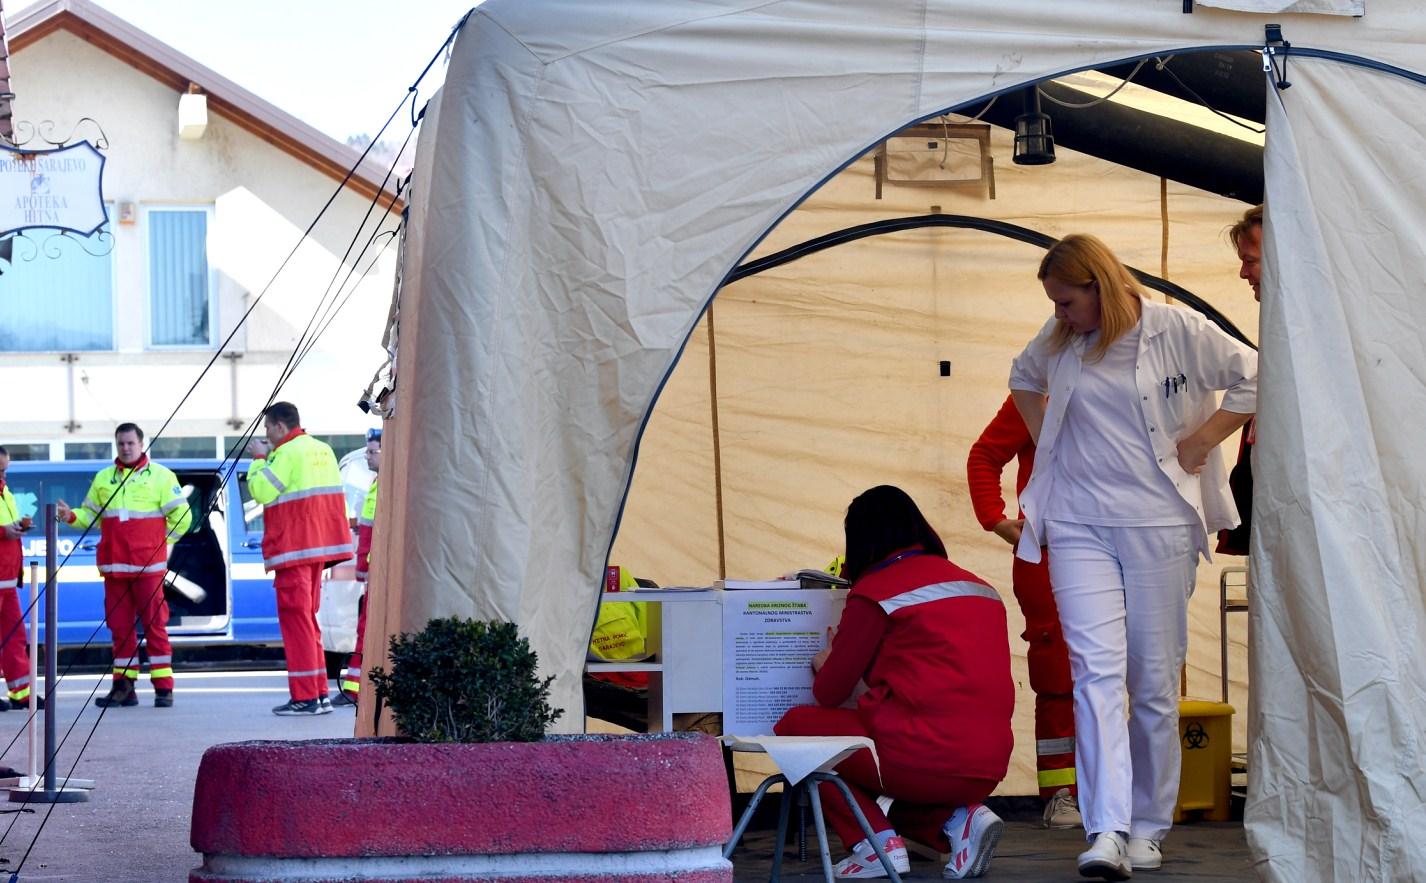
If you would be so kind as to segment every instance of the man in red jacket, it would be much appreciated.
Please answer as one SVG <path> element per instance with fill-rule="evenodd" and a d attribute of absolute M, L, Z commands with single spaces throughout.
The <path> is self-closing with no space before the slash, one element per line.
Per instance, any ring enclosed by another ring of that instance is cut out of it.
<path fill-rule="evenodd" d="M 1031 686 L 1036 695 L 1035 719 L 1038 787 L 1045 802 L 1044 822 L 1047 827 L 1064 828 L 1080 826 L 1075 775 L 1073 689 L 1068 652 L 1062 633 L 1049 578 L 1048 555 L 1042 550 L 1041 561 L 1036 565 L 1015 557 L 1012 572 L 1013 590 L 1027 626 L 1022 636 L 1028 643 L 1027 659 Z M 1024 490 L 1033 469 L 1035 446 L 1013 400 L 1009 397 L 970 449 L 967 466 L 969 491 L 977 519 L 986 530 L 994 532 L 1014 548 L 1020 537 L 1023 514 L 1015 519 L 1007 518 L 1001 478 L 1004 467 L 1012 460 L 1018 460 L 1016 485 L 1017 495 Z"/>
<path fill-rule="evenodd" d="M 265 439 L 254 439 L 248 450 L 253 459 L 246 477 L 251 497 L 264 506 L 264 532 L 262 547 L 265 569 L 274 573 L 273 583 L 288 670 L 290 701 L 272 709 L 280 716 L 330 714 L 324 653 L 316 613 L 320 603 L 322 569 L 352 558 L 353 551 L 338 463 L 330 447 L 306 434 L 295 405 L 278 401 L 264 411 Z"/>

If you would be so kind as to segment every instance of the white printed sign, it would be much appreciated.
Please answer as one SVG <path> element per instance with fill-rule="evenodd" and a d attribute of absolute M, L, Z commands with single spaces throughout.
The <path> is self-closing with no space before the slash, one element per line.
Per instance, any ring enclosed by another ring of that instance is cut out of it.
<path fill-rule="evenodd" d="M 30 228 L 50 228 L 72 231 L 84 236 L 92 235 L 108 220 L 102 194 L 102 178 L 105 158 L 88 140 L 56 150 L 26 151 L 0 147 L 0 235 Z"/>
<path fill-rule="evenodd" d="M 837 624 L 847 592 L 823 590 L 787 590 L 783 591 L 729 591 L 723 595 L 723 732 L 730 735 L 770 735 L 777 720 L 793 705 L 813 704 L 811 658 L 827 645 L 827 627 Z"/>

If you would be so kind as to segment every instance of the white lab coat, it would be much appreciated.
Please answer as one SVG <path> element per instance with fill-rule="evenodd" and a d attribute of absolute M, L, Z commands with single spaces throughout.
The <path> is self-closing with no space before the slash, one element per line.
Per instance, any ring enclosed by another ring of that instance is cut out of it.
<path fill-rule="evenodd" d="M 1136 374 L 1140 410 L 1158 466 L 1197 513 L 1200 530 L 1198 552 L 1211 561 L 1208 534 L 1238 525 L 1240 519 L 1227 484 L 1227 472 L 1218 449 L 1211 451 L 1197 480 L 1178 465 L 1177 443 L 1204 424 L 1219 407 L 1216 392 L 1223 389 L 1222 409 L 1248 415 L 1256 412 L 1257 353 L 1251 348 L 1235 340 L 1194 310 L 1146 301 L 1142 301 L 1141 327 Z M 1012 390 L 1024 390 L 1049 395 L 1030 482 L 1018 499 L 1026 520 L 1016 554 L 1026 561 L 1039 562 L 1044 538 L 1044 512 L 1049 490 L 1048 478 L 1067 404 L 1077 385 L 1086 346 L 1084 335 L 1056 355 L 1047 346 L 1057 323 L 1053 316 L 1013 362 L 1009 385 Z"/>

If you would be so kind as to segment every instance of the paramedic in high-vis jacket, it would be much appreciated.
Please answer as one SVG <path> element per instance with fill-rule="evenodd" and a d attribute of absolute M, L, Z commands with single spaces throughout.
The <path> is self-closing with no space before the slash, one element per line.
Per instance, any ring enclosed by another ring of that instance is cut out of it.
<path fill-rule="evenodd" d="M 97 473 L 80 507 L 73 509 L 62 500 L 57 501 L 58 520 L 86 529 L 98 521 L 101 533 L 96 558 L 105 585 L 105 620 L 112 634 L 113 682 L 108 694 L 95 700 L 99 707 L 138 705 L 135 685 L 140 673 L 136 621 L 142 621 L 156 708 L 173 706 L 172 650 L 167 631 L 169 612 L 163 589 L 169 549 L 191 526 L 192 514 L 187 497 L 173 472 L 150 459 L 144 451 L 142 430 L 134 423 L 122 423 L 115 431 L 116 462 Z"/>
<path fill-rule="evenodd" d="M 18 505 L 5 480 L 10 460 L 8 451 L 0 446 L 0 672 L 4 673 L 9 702 L 0 699 L 0 711 L 26 708 L 32 690 L 26 632 L 17 590 L 23 580 L 23 555 L 21 538 L 33 526 L 31 517 L 20 515 Z"/>
<path fill-rule="evenodd" d="M 354 557 L 338 464 L 331 448 L 303 431 L 296 405 L 278 401 L 264 411 L 265 439 L 254 439 L 247 448 L 253 459 L 246 478 L 250 497 L 263 505 L 264 531 L 262 546 L 265 570 L 274 573 L 273 582 L 287 665 L 290 700 L 272 710 L 279 716 L 330 714 L 324 651 L 316 615 L 320 602 L 322 569 Z"/>
<path fill-rule="evenodd" d="M 339 689 L 333 702 L 334 706 L 355 706 L 358 700 L 362 679 L 364 640 L 368 594 L 371 589 L 369 581 L 369 564 L 378 494 L 382 436 L 382 429 L 368 430 L 365 452 L 366 465 L 371 472 L 376 473 L 365 496 L 357 523 L 357 540 L 355 570 L 356 579 L 364 589 L 358 602 L 359 610 L 354 650 L 339 681 Z"/>

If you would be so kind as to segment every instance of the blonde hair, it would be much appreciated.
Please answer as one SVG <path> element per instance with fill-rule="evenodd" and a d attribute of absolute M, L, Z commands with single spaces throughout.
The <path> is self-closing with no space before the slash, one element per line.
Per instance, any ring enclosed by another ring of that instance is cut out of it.
<path fill-rule="evenodd" d="M 1231 226 L 1227 232 L 1228 237 L 1235 250 L 1239 249 L 1253 227 L 1262 227 L 1264 206 L 1260 204 L 1246 210 L 1241 219 Z"/>
<path fill-rule="evenodd" d="M 1049 278 L 1074 286 L 1096 286 L 1099 294 L 1100 314 L 1099 339 L 1087 355 L 1088 360 L 1096 361 L 1102 358 L 1112 344 L 1135 326 L 1139 317 L 1139 302 L 1145 295 L 1135 278 L 1102 241 L 1088 234 L 1070 234 L 1051 246 L 1040 263 L 1037 278 L 1042 281 Z M 1052 351 L 1058 353 L 1070 345 L 1077 333 L 1060 321 L 1048 342 Z"/>

